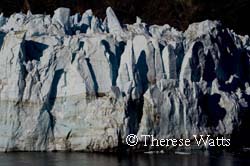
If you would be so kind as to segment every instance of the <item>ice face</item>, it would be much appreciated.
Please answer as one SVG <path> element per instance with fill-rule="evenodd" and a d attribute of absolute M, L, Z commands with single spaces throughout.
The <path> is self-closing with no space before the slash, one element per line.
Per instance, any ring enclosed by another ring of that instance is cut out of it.
<path fill-rule="evenodd" d="M 160 26 L 156 25 L 148 26 L 139 19 L 132 25 L 121 25 L 113 10 L 109 7 L 106 12 L 107 16 L 104 21 L 94 16 L 91 10 L 86 11 L 82 16 L 78 14 L 70 17 L 70 10 L 66 8 L 58 8 L 52 18 L 48 15 L 15 13 L 8 18 L 0 17 L 0 142 L 0 151 L 13 151 L 17 150 L 32 151 L 72 150 L 101 151 L 115 149 L 125 138 L 127 134 L 152 134 L 159 138 L 188 138 L 193 134 L 204 134 L 232 136 L 234 130 L 238 130 L 239 125 L 245 122 L 244 116 L 249 107 L 249 84 L 250 78 L 249 71 L 250 67 L 249 54 L 249 37 L 243 37 L 238 35 L 226 28 L 218 21 L 204 21 L 199 23 L 191 24 L 185 32 L 181 32 L 167 25 Z"/>

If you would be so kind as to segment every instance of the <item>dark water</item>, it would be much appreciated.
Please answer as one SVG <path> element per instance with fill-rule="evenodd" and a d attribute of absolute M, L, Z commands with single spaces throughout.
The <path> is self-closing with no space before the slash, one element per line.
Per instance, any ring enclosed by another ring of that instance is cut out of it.
<path fill-rule="evenodd" d="M 120 157 L 116 155 L 100 154 L 76 153 L 0 153 L 0 166 L 89 166 L 134 166 L 172 166 L 250 166 L 250 157 L 244 156 L 239 157 L 231 154 L 227 154 L 215 155 L 204 153 L 198 153 L 190 155 L 160 154 L 142 154 L 124 155 Z"/>

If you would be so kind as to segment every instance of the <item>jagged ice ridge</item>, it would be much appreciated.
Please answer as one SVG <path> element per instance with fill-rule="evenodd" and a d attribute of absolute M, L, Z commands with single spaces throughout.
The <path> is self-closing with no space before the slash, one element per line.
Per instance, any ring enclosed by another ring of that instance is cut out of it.
<path fill-rule="evenodd" d="M 94 16 L 92 10 L 87 10 L 83 15 L 77 14 L 70 16 L 70 10 L 66 8 L 58 8 L 52 18 L 48 15 L 37 14 L 33 15 L 30 11 L 26 14 L 16 13 L 7 18 L 0 14 L 0 151 L 48 151 L 61 150 L 84 151 L 115 151 L 125 143 L 125 139 L 128 134 L 151 134 L 158 138 L 189 138 L 193 134 L 210 134 L 214 136 L 221 135 L 231 137 L 235 131 L 239 131 L 249 110 L 250 83 L 250 41 L 248 36 L 241 36 L 226 28 L 218 21 L 207 21 L 191 24 L 185 32 L 181 32 L 167 25 L 147 25 L 138 17 L 137 22 L 131 25 L 121 25 L 111 8 L 107 9 L 106 17 L 104 21 Z"/>

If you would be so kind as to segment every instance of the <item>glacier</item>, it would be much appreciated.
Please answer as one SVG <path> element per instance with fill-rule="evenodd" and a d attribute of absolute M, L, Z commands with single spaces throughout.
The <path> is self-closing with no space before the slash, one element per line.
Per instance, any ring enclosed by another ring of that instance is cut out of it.
<path fill-rule="evenodd" d="M 189 138 L 194 134 L 209 134 L 213 136 L 225 136 L 229 138 L 233 138 L 247 131 L 248 127 L 250 92 L 250 40 L 248 36 L 242 36 L 223 26 L 222 22 L 209 20 L 191 24 L 185 32 L 179 31 L 168 25 L 149 25 L 145 23 L 138 17 L 136 23 L 129 25 L 120 23 L 113 10 L 109 6 L 104 20 L 97 18 L 90 9 L 82 14 L 70 15 L 70 10 L 66 8 L 58 8 L 54 13 L 53 17 L 44 14 L 20 13 L 13 14 L 8 18 L 0 14 L 0 151 L 4 152 L 15 151 L 85 151 L 90 152 L 117 151 L 126 145 L 125 139 L 128 134 L 148 134 L 153 135 L 157 138 Z M 139 150 L 143 147 L 137 146 L 134 150 Z"/>

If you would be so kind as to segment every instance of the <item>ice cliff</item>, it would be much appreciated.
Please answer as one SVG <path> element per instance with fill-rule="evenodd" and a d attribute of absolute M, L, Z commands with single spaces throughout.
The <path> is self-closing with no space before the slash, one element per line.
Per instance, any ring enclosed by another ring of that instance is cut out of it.
<path fill-rule="evenodd" d="M 60 8 L 55 11 L 53 16 L 39 14 L 33 15 L 30 11 L 26 14 L 16 13 L 7 18 L 0 14 L 0 151 L 48 151 L 61 150 L 84 151 L 115 151 L 124 145 L 126 136 L 131 133 L 136 134 L 151 134 L 158 138 L 188 138 L 193 134 L 210 134 L 214 136 L 221 135 L 229 137 L 240 134 L 246 130 L 248 122 L 250 95 L 250 41 L 248 36 L 241 36 L 226 28 L 218 21 L 207 21 L 191 24 L 185 32 L 181 32 L 167 25 L 160 26 L 144 24 L 139 17 L 134 25 L 121 25 L 112 9 L 107 9 L 106 18 L 102 20 L 94 16 L 91 10 L 71 16 L 69 9 Z"/>

